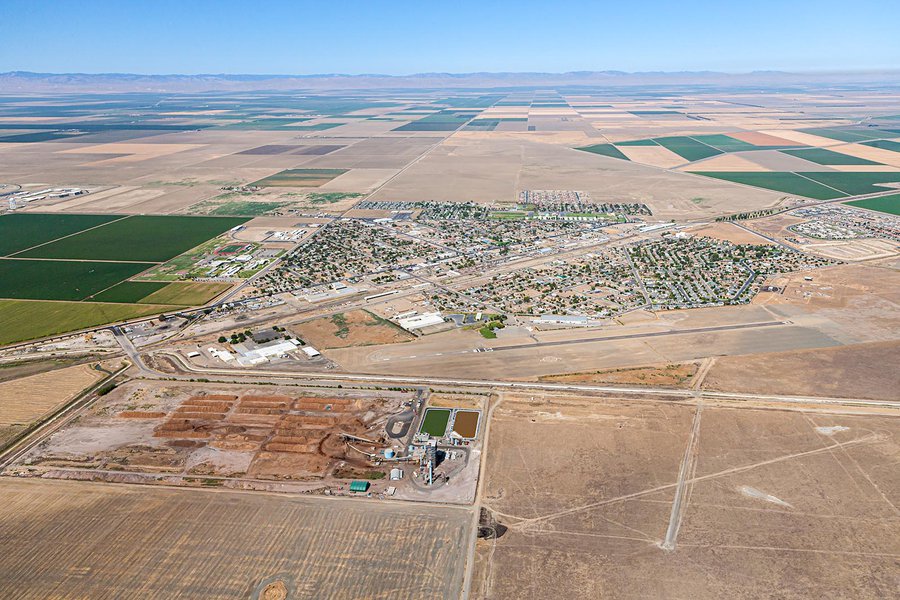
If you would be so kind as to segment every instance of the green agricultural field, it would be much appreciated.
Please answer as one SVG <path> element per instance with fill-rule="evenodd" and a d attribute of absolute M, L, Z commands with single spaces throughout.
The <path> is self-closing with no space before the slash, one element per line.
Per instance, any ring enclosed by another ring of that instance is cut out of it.
<path fill-rule="evenodd" d="M 155 262 L 163 262 L 188 250 L 209 239 L 246 222 L 246 218 L 191 216 L 132 216 L 16 255 L 23 258 L 47 258 Z"/>
<path fill-rule="evenodd" d="M 4 256 L 75 233 L 122 218 L 117 215 L 38 214 L 30 213 L 19 213 L 0 216 L 0 256 Z"/>
<path fill-rule="evenodd" d="M 877 165 L 882 164 L 876 162 L 844 154 L 823 148 L 806 148 L 804 149 L 782 150 L 783 153 L 798 157 L 811 162 L 822 165 Z"/>
<path fill-rule="evenodd" d="M 294 131 L 319 131 L 326 130 L 338 127 L 348 123 L 318 123 L 316 124 L 306 125 L 302 125 L 285 128 Z"/>
<path fill-rule="evenodd" d="M 347 172 L 347 169 L 288 169 L 275 174 L 255 182 L 252 185 L 263 187 L 318 187 L 326 183 Z"/>
<path fill-rule="evenodd" d="M 892 194 L 892 195 L 846 202 L 846 204 L 884 213 L 895 215 L 900 215 L 900 194 Z"/>
<path fill-rule="evenodd" d="M 705 172 L 699 171 L 694 173 L 699 175 L 733 182 L 820 200 L 836 199 L 847 195 L 843 193 L 820 184 L 792 172 Z M 804 175 L 813 175 L 808 173 Z"/>
<path fill-rule="evenodd" d="M 868 128 L 811 128 L 800 130 L 813 135 L 846 142 L 859 142 L 865 140 L 871 140 L 881 138 L 886 138 L 895 137 L 891 132 Z"/>
<path fill-rule="evenodd" d="M 445 110 L 435 113 L 433 113 L 422 118 L 394 129 L 393 131 L 454 131 L 478 115 L 481 111 L 463 111 Z"/>
<path fill-rule="evenodd" d="M 624 160 L 629 160 L 614 144 L 599 144 L 590 146 L 575 148 L 578 150 Z"/>
<path fill-rule="evenodd" d="M 264 215 L 292 204 L 288 202 L 255 202 L 246 201 L 242 202 L 227 202 L 217 206 L 206 214 L 217 216 L 257 216 Z"/>
<path fill-rule="evenodd" d="M 146 304 L 192 306 L 202 306 L 215 297 L 228 290 L 231 286 L 226 283 L 180 282 L 174 282 L 140 299 L 140 304 Z"/>
<path fill-rule="evenodd" d="M 94 302 L 127 303 L 129 304 L 138 303 L 145 297 L 164 288 L 169 284 L 162 282 L 124 281 L 91 297 L 88 299 Z"/>
<path fill-rule="evenodd" d="M 0 300 L 0 345 L 64 333 L 90 327 L 166 312 L 174 308 L 169 306 L 116 304 L 85 302 L 57 302 L 18 300 Z"/>
<path fill-rule="evenodd" d="M 736 139 L 724 134 L 712 134 L 710 135 L 701 135 L 691 136 L 691 138 L 702 143 L 713 147 L 726 153 L 730 152 L 756 150 L 760 148 L 743 141 Z"/>
<path fill-rule="evenodd" d="M 0 143 L 30 143 L 50 141 L 67 138 L 76 138 L 86 134 L 82 133 L 74 134 L 70 132 L 60 131 L 52 131 L 29 133 L 11 135 L 0 137 Z"/>
<path fill-rule="evenodd" d="M 851 196 L 890 191 L 888 187 L 877 185 L 883 183 L 900 183 L 900 171 L 896 172 L 805 172 L 800 174 L 823 184 L 842 191 Z"/>
<path fill-rule="evenodd" d="M 489 219 L 497 219 L 501 220 L 505 219 L 512 220 L 523 219 L 527 217 L 529 213 L 522 211 L 494 211 L 489 214 Z"/>
<path fill-rule="evenodd" d="M 876 140 L 872 141 L 861 142 L 863 144 L 872 147 L 888 150 L 900 153 L 900 142 L 889 140 Z"/>
<path fill-rule="evenodd" d="M 654 138 L 656 142 L 682 157 L 687 161 L 691 162 L 723 153 L 719 150 L 685 136 L 670 137 Z"/>
<path fill-rule="evenodd" d="M 638 140 L 632 140 L 628 141 L 616 142 L 616 146 L 628 147 L 631 146 L 655 146 L 659 145 L 652 139 L 642 139 Z"/>
<path fill-rule="evenodd" d="M 298 127 L 291 125 L 311 120 L 311 117 L 288 117 L 286 118 L 262 118 L 232 123 L 223 126 L 222 129 L 237 130 L 292 130 Z"/>
<path fill-rule="evenodd" d="M 0 259 L 0 298 L 54 300 L 82 300 L 152 267 L 153 263 L 130 263 L 42 260 Z"/>
<path fill-rule="evenodd" d="M 427 408 L 424 415 L 420 429 L 420 432 L 426 433 L 434 437 L 440 437 L 445 434 L 451 413 L 451 410 L 445 409 Z"/>
<path fill-rule="evenodd" d="M 307 194 L 306 198 L 310 203 L 315 205 L 336 203 L 346 199 L 355 199 L 363 196 L 365 194 L 350 192 L 311 192 Z"/>

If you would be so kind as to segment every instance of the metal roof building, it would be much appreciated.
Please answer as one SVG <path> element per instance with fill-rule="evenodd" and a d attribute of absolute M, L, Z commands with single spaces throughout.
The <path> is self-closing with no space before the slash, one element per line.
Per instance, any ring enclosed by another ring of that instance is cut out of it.
<path fill-rule="evenodd" d="M 349 490 L 352 492 L 367 492 L 370 485 L 369 481 L 355 480 L 351 482 Z"/>

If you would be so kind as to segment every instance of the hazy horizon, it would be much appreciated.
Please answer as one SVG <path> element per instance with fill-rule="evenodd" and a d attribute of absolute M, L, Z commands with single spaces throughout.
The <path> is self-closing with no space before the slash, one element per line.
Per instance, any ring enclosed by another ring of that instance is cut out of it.
<path fill-rule="evenodd" d="M 854 4 L 854 13 L 879 15 L 866 24 L 867 35 L 851 44 L 835 43 L 846 34 L 846 4 L 837 0 L 784 2 L 761 0 L 749 10 L 742 6 L 700 1 L 676 6 L 656 0 L 630 6 L 577 1 L 551 7 L 539 2 L 459 2 L 451 9 L 408 2 L 383 5 L 359 2 L 342 3 L 339 10 L 321 3 L 272 1 L 248 11 L 246 4 L 233 1 L 180 3 L 165 0 L 151 4 L 98 1 L 77 4 L 10 0 L 0 10 L 5 22 L 17 24 L 5 32 L 5 48 L 0 60 L 0 72 L 23 71 L 42 73 L 231 74 L 373 74 L 397 76 L 425 73 L 563 73 L 585 71 L 665 72 L 702 71 L 745 73 L 760 71 L 804 72 L 893 69 L 900 63 L 900 45 L 894 41 L 894 24 L 900 20 L 900 6 L 878 0 L 861 0 Z"/>

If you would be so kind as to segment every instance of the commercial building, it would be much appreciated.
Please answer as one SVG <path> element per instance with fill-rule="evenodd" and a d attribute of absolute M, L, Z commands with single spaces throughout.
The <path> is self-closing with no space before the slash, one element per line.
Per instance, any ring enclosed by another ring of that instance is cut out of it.
<path fill-rule="evenodd" d="M 439 312 L 419 314 L 397 319 L 397 323 L 404 329 L 410 331 L 443 323 L 444 319 Z"/>

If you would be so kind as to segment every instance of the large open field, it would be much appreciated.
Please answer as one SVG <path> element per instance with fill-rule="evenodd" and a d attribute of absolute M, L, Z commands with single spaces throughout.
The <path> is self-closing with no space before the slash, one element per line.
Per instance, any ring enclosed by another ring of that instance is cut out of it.
<path fill-rule="evenodd" d="M 5 480 L 0 488 L 0 531 L 6 546 L 0 557 L 0 595 L 6 598 L 55 598 L 60 599 L 197 597 L 241 600 L 251 598 L 269 583 L 282 581 L 292 598 L 446 599 L 460 595 L 465 547 L 471 522 L 470 512 L 457 508 L 215 491 L 185 491 L 78 482 Z"/>
<path fill-rule="evenodd" d="M 900 184 L 900 172 L 804 172 L 800 173 L 790 172 L 714 172 L 694 171 L 697 174 L 742 184 L 774 190 L 821 200 L 834 199 L 846 196 L 854 196 L 886 191 L 889 187 L 882 184 Z"/>
<path fill-rule="evenodd" d="M 0 300 L 0 344 L 8 344 L 35 338 L 49 336 L 86 328 L 164 312 L 178 307 L 148 304 L 140 305 L 103 303 L 97 302 L 72 302 L 12 300 Z"/>
<path fill-rule="evenodd" d="M 17 255 L 21 258 L 45 258 L 123 261 L 163 262 L 212 238 L 231 228 L 246 222 L 247 218 L 203 217 L 132 216 L 64 239 L 42 245 Z"/>
<path fill-rule="evenodd" d="M 853 201 L 846 203 L 854 206 L 900 216 L 900 194 L 892 194 L 892 195 Z"/>
<path fill-rule="evenodd" d="M 319 187 L 341 175 L 348 171 L 345 169 L 288 169 L 255 182 L 254 185 L 265 187 Z"/>
<path fill-rule="evenodd" d="M 21 214 L 8 214 L 0 216 L 0 256 L 5 256 L 17 252 L 95 227 L 122 218 L 116 215 L 92 215 L 70 214 L 41 215 Z"/>
<path fill-rule="evenodd" d="M 895 400 L 898 395 L 897 359 L 900 355 L 900 342 L 891 341 L 849 345 L 842 347 L 760 354 L 741 357 L 718 357 L 704 380 L 703 388 L 720 391 L 734 391 L 805 396 L 821 395 L 850 398 L 868 398 L 880 400 Z"/>
<path fill-rule="evenodd" d="M 291 327 L 291 331 L 316 348 L 325 349 L 403 342 L 415 339 L 413 335 L 390 322 L 364 310 L 355 310 L 297 324 Z"/>
<path fill-rule="evenodd" d="M 6 440 L 16 433 L 26 428 L 34 422 L 72 398 L 90 385 L 103 377 L 103 373 L 86 364 L 81 364 L 32 375 L 8 381 L 0 382 L 0 449 Z"/>
<path fill-rule="evenodd" d="M 153 266 L 153 263 L 37 260 L 0 259 L 0 298 L 46 300 L 81 300 L 110 287 Z"/>
<path fill-rule="evenodd" d="M 493 412 L 483 503 L 508 530 L 495 540 L 479 540 L 475 596 L 486 598 L 612 598 L 689 597 L 693 598 L 832 597 L 850 589 L 854 598 L 880 598 L 894 593 L 900 533 L 896 515 L 897 470 L 892 467 L 900 454 L 898 416 L 788 412 L 750 408 L 560 397 L 537 399 L 506 397 Z"/>

